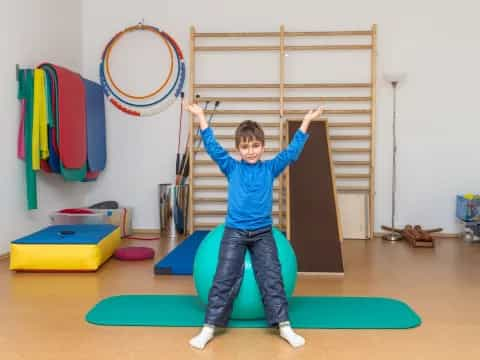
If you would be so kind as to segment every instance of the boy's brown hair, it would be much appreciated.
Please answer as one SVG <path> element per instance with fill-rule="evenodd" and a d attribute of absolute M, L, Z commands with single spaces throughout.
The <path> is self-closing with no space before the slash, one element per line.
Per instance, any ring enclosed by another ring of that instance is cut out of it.
<path fill-rule="evenodd" d="M 248 142 L 256 140 L 261 142 L 263 146 L 265 141 L 264 132 L 261 126 L 257 122 L 250 120 L 246 120 L 241 122 L 237 128 L 235 134 L 235 144 L 238 149 L 240 142 Z"/>

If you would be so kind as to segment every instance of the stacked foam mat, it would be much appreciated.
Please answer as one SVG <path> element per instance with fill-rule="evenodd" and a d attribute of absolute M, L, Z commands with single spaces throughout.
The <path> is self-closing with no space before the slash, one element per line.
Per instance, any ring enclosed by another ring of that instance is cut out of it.
<path fill-rule="evenodd" d="M 34 233 L 11 242 L 10 247 L 10 269 L 18 271 L 95 271 L 107 260 L 111 257 L 116 248 L 120 245 L 120 228 L 109 224 L 83 224 L 81 225 L 57 225 L 51 226 Z"/>
<path fill-rule="evenodd" d="M 40 170 L 49 173 L 60 174 L 66 181 L 92 181 L 96 179 L 101 171 L 105 169 L 106 159 L 106 144 L 105 111 L 103 90 L 100 85 L 83 78 L 78 74 L 65 68 L 49 63 L 44 63 L 33 69 L 19 69 L 17 73 L 18 87 L 18 97 L 21 103 L 21 118 L 18 139 L 18 157 L 25 160 L 28 210 L 38 208 L 37 200 L 36 173 Z"/>

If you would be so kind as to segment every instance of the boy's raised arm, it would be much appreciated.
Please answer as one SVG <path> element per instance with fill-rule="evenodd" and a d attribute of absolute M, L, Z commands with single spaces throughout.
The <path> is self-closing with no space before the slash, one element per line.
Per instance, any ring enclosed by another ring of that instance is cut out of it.
<path fill-rule="evenodd" d="M 272 172 L 275 178 L 276 177 L 281 174 L 286 167 L 291 163 L 297 160 L 301 152 L 308 137 L 307 131 L 311 121 L 321 115 L 323 111 L 323 107 L 319 107 L 316 111 L 311 110 L 305 115 L 300 127 L 296 132 L 288 147 L 283 150 L 276 155 L 270 162 L 272 167 Z"/>
<path fill-rule="evenodd" d="M 235 161 L 230 155 L 217 141 L 212 130 L 209 126 L 207 122 L 202 108 L 196 104 L 188 104 L 184 104 L 186 110 L 190 112 L 198 119 L 200 127 L 202 140 L 203 140 L 205 148 L 207 152 L 210 156 L 217 164 L 222 172 L 227 176 L 235 164 Z"/>

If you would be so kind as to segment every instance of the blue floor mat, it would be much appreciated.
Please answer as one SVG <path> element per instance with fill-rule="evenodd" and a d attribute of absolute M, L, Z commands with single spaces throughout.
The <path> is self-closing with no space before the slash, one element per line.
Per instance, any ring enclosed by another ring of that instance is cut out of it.
<path fill-rule="evenodd" d="M 193 265 L 196 252 L 203 238 L 207 235 L 209 231 L 195 231 L 161 260 L 154 266 L 154 273 L 160 275 L 193 275 Z"/>

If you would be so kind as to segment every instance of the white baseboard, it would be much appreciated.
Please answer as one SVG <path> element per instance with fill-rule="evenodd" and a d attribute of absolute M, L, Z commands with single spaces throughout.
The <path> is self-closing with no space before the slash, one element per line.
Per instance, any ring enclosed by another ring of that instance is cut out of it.
<path fill-rule="evenodd" d="M 132 233 L 135 234 L 160 234 L 160 230 L 159 228 L 153 229 L 146 229 L 136 228 L 132 228 Z"/>

